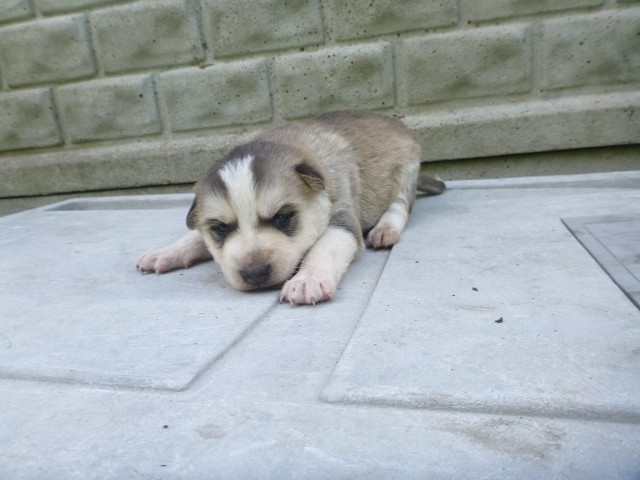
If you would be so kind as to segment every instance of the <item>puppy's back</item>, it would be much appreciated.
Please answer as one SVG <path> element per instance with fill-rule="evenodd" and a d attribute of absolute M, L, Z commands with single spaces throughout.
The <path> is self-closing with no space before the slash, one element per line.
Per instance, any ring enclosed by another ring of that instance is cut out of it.
<path fill-rule="evenodd" d="M 308 120 L 293 122 L 263 133 L 257 139 L 287 145 L 293 149 L 297 149 L 314 163 L 327 179 L 327 188 L 332 201 L 343 204 L 347 202 L 352 205 L 360 221 L 362 229 L 366 231 L 373 227 L 401 190 L 412 203 L 414 198 L 421 151 L 420 146 L 408 128 L 397 119 L 365 112 L 341 111 L 322 114 Z"/>
<path fill-rule="evenodd" d="M 405 191 L 406 197 L 413 203 L 421 155 L 421 147 L 411 131 L 397 119 L 372 113 L 344 111 L 323 114 L 311 120 L 337 133 L 348 141 L 355 154 L 355 159 L 358 165 L 360 185 L 359 200 L 362 225 L 365 231 L 372 227 L 401 190 Z"/>

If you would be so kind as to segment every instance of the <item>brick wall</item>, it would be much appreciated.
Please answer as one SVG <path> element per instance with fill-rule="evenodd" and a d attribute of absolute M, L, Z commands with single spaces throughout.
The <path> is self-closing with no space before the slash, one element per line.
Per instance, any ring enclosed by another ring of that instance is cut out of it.
<path fill-rule="evenodd" d="M 399 115 L 418 133 L 425 150 L 425 161 L 449 161 L 490 156 L 640 143 L 640 3 L 636 0 L 286 0 L 3 0 L 0 11 L 0 198 L 192 182 L 213 157 L 257 129 L 331 109 L 358 108 Z"/>

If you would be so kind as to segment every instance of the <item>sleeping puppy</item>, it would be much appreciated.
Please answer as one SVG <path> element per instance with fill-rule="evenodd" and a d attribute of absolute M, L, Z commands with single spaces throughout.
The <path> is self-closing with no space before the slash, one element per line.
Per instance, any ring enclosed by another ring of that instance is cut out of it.
<path fill-rule="evenodd" d="M 373 248 L 387 248 L 397 243 L 408 218 L 418 188 L 433 195 L 443 191 L 444 183 L 429 177 L 419 178 L 421 149 L 411 132 L 398 120 L 375 114 L 352 112 L 334 112 L 269 130 L 248 143 L 237 147 L 211 167 L 205 177 L 195 185 L 195 199 L 187 215 L 187 225 L 192 231 L 174 243 L 143 255 L 136 266 L 143 272 L 163 273 L 213 258 L 219 264 L 226 279 L 236 289 L 247 290 L 283 285 L 279 300 L 293 304 L 313 304 L 332 299 L 342 276 L 358 251 L 366 244 Z"/>

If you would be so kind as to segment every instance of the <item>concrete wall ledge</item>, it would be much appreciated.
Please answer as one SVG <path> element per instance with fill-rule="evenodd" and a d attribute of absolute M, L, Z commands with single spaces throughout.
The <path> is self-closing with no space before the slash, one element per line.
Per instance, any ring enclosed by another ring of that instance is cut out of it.
<path fill-rule="evenodd" d="M 635 144 L 640 142 L 640 91 L 580 96 L 460 109 L 450 112 L 436 112 L 428 115 L 408 116 L 403 119 L 417 134 L 424 148 L 423 160 L 427 162 L 497 156 L 501 155 Z M 143 141 L 126 144 L 1 157 L 0 198 L 7 198 L 140 187 L 183 184 L 193 182 L 217 156 L 222 155 L 233 146 L 249 138 L 251 134 L 212 134 L 211 136 L 157 141 Z"/>
<path fill-rule="evenodd" d="M 32 195 L 44 195 L 105 190 L 191 183 L 206 170 L 214 158 L 246 139 L 247 135 L 226 134 L 207 137 L 157 141 L 140 141 L 140 143 L 106 146 L 0 158 L 0 167 L 3 173 L 0 182 L 0 198 L 25 197 Z"/>
<path fill-rule="evenodd" d="M 468 108 L 448 112 L 404 118 L 405 122 L 418 134 L 423 146 L 423 161 L 431 161 L 488 157 L 494 156 L 619 145 L 640 144 L 640 91 L 578 96 L 511 104 Z"/>

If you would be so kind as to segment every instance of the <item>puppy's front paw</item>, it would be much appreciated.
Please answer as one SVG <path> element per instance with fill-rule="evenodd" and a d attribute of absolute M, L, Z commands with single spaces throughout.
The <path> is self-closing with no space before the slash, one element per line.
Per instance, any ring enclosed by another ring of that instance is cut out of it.
<path fill-rule="evenodd" d="M 368 246 L 375 249 L 380 248 L 389 248 L 396 244 L 400 238 L 400 231 L 392 225 L 385 224 L 383 225 L 377 225 L 371 230 L 367 236 L 367 242 Z"/>
<path fill-rule="evenodd" d="M 280 302 L 287 302 L 293 305 L 314 305 L 320 302 L 331 300 L 336 290 L 336 283 L 328 278 L 322 278 L 321 276 L 311 274 L 301 271 L 283 285 L 280 297 Z"/>
<path fill-rule="evenodd" d="M 190 266 L 189 259 L 184 257 L 181 253 L 170 247 L 165 247 L 145 253 L 140 258 L 137 263 L 137 269 L 144 273 L 149 273 L 153 272 L 157 274 L 165 273 L 180 268 L 186 268 Z"/>

